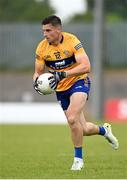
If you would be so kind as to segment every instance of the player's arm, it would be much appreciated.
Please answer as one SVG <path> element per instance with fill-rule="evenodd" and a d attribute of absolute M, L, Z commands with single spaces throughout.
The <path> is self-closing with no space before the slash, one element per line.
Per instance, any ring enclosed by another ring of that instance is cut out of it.
<path fill-rule="evenodd" d="M 43 56 L 43 52 L 44 50 L 43 45 L 43 41 L 41 41 L 38 45 L 36 49 L 35 56 L 35 70 L 33 76 L 33 81 L 34 83 L 36 79 L 43 73 L 44 73 L 45 63 Z"/>
<path fill-rule="evenodd" d="M 33 76 L 33 86 L 36 91 L 40 94 L 41 94 L 43 93 L 39 90 L 38 85 L 38 77 L 42 74 L 44 73 L 45 67 L 45 61 L 43 53 L 45 49 L 43 46 L 43 41 L 41 41 L 38 45 L 36 50 L 35 61 L 35 70 Z M 49 83 L 52 89 L 55 89 L 56 88 L 56 84 L 54 76 L 51 76 L 53 77 L 49 79 L 50 81 Z"/>
<path fill-rule="evenodd" d="M 86 53 L 85 52 L 84 50 L 83 52 L 76 54 L 75 57 L 76 61 L 78 64 L 76 67 L 67 71 L 59 72 L 55 72 L 54 70 L 53 74 L 54 74 L 56 79 L 56 83 L 57 83 L 63 79 L 64 78 L 74 76 L 83 74 L 91 72 L 90 71 L 90 69 L 91 67 L 89 59 Z"/>
<path fill-rule="evenodd" d="M 44 73 L 45 64 L 40 64 L 36 62 L 35 63 L 35 71 L 33 77 L 33 79 L 34 83 L 36 79 L 43 73 Z"/>
<path fill-rule="evenodd" d="M 39 91 L 38 86 L 37 80 L 39 76 L 43 73 L 44 73 L 45 63 L 43 58 L 42 57 L 41 51 L 42 53 L 41 43 L 40 43 L 37 48 L 36 51 L 35 67 L 35 70 L 33 76 L 33 86 L 36 91 L 40 94 L 43 94 Z"/>
<path fill-rule="evenodd" d="M 84 50 L 83 52 L 75 54 L 75 58 L 77 63 L 79 63 L 77 64 L 79 65 L 74 68 L 67 71 L 66 72 L 66 77 L 74 76 L 75 75 L 79 75 L 87 73 L 91 72 L 90 71 L 91 67 L 89 59 L 86 53 L 85 52 Z"/>
<path fill-rule="evenodd" d="M 69 69 L 71 70 L 66 71 L 66 75 L 67 77 L 79 75 L 89 73 L 91 68 L 90 62 L 88 57 L 81 43 L 77 37 L 73 37 L 72 42 L 72 50 L 74 54 L 75 58 L 75 59 L 78 64 L 75 68 Z"/>

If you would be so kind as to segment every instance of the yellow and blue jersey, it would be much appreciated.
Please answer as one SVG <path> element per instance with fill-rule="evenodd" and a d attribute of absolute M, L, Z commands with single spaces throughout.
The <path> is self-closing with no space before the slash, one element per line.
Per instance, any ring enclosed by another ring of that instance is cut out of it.
<path fill-rule="evenodd" d="M 56 46 L 51 45 L 46 39 L 42 40 L 37 47 L 36 52 L 36 63 L 41 64 L 45 64 L 48 68 L 50 70 L 58 71 L 58 72 L 62 71 L 66 71 L 73 68 L 77 66 L 78 64 L 75 59 L 75 55 L 78 54 L 79 54 L 85 51 L 81 43 L 75 35 L 66 32 L 62 32 L 62 39 L 60 43 Z M 59 91 L 64 91 L 70 88 L 77 80 L 84 79 L 87 77 L 87 74 L 83 74 L 83 75 L 74 76 L 65 78 L 59 82 L 57 87 L 56 91 L 61 92 Z"/>

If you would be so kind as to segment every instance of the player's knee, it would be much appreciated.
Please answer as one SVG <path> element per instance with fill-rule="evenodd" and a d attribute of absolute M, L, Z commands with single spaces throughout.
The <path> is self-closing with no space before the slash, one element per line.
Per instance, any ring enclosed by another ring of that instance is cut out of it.
<path fill-rule="evenodd" d="M 70 126 L 73 126 L 75 124 L 76 120 L 76 115 L 71 113 L 67 113 L 67 119 Z"/>

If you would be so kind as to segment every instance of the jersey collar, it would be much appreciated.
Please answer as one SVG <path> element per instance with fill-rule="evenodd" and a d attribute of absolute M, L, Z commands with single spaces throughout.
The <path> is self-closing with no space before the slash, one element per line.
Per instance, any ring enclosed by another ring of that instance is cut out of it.
<path fill-rule="evenodd" d="M 63 34 L 60 42 L 62 45 L 64 38 Z"/>
<path fill-rule="evenodd" d="M 63 34 L 62 37 L 60 41 L 60 45 L 61 43 L 62 45 L 64 38 Z M 49 45 L 52 45 L 50 42 Z"/>

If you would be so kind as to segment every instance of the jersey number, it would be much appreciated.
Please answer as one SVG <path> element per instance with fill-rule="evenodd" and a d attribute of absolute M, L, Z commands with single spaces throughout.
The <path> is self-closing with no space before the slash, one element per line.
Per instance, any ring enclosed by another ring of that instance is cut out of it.
<path fill-rule="evenodd" d="M 54 54 L 56 58 L 57 59 L 61 59 L 60 52 L 55 52 Z"/>

